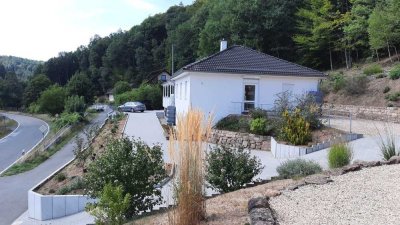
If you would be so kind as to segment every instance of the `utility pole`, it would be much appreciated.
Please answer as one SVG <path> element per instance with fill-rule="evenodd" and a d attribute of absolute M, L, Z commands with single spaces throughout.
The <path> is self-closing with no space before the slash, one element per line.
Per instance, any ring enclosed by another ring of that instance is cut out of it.
<path fill-rule="evenodd" d="M 173 76 L 174 72 L 174 44 L 172 44 L 171 48 L 172 46 L 172 57 L 171 62 L 172 60 L 171 65 L 171 76 Z"/>

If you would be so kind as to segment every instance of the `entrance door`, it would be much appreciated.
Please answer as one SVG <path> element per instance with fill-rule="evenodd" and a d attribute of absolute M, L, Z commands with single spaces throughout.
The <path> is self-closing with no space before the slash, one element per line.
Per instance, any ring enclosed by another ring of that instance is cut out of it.
<path fill-rule="evenodd" d="M 256 104 L 256 93 L 257 85 L 255 84 L 244 84 L 244 102 L 243 109 L 244 112 L 248 112 L 250 110 L 255 108 Z"/>

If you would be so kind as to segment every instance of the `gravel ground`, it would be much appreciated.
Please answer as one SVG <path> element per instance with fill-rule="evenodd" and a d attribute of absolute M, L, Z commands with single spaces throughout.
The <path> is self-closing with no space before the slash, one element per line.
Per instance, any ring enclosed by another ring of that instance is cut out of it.
<path fill-rule="evenodd" d="M 387 224 L 400 224 L 400 215 L 399 211 L 400 203 L 400 165 L 385 166 L 376 167 L 346 174 L 341 176 L 333 177 L 333 182 L 325 185 L 315 186 L 310 185 L 302 187 L 294 191 L 283 192 L 282 195 L 271 199 L 270 204 L 275 211 L 280 225 L 297 224 L 295 225 L 328 224 Z"/>

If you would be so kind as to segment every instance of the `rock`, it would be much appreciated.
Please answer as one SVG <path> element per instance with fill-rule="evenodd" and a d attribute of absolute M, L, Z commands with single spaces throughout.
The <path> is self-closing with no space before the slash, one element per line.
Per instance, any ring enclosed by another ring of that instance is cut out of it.
<path fill-rule="evenodd" d="M 400 162 L 400 156 L 392 156 L 388 161 L 388 163 L 389 165 L 394 164 L 399 164 Z"/>
<path fill-rule="evenodd" d="M 346 173 L 360 170 L 361 169 L 361 165 L 357 164 L 353 164 L 346 166 L 342 167 L 342 168 L 345 174 Z"/>
<path fill-rule="evenodd" d="M 345 173 L 342 168 L 334 168 L 336 169 L 331 169 L 323 172 L 323 174 L 330 176 L 337 176 L 341 175 Z"/>
<path fill-rule="evenodd" d="M 249 200 L 248 205 L 248 212 L 250 212 L 254 209 L 259 208 L 269 208 L 269 204 L 268 199 L 267 197 L 256 197 L 258 198 L 253 198 Z"/>
<path fill-rule="evenodd" d="M 369 161 L 371 162 L 366 162 L 368 163 L 364 166 L 367 167 L 374 167 L 382 165 L 381 164 L 381 162 L 379 161 Z"/>
<path fill-rule="evenodd" d="M 244 148 L 248 147 L 248 141 L 243 141 L 243 147 L 246 147 Z"/>
<path fill-rule="evenodd" d="M 306 184 L 315 184 L 320 185 L 325 184 L 331 182 L 332 182 L 332 180 L 329 176 L 322 174 L 313 174 L 315 175 L 306 176 L 304 180 Z"/>
<path fill-rule="evenodd" d="M 249 213 L 250 221 L 251 221 L 250 224 L 253 225 L 271 225 L 276 224 L 270 208 L 255 208 Z"/>
<path fill-rule="evenodd" d="M 274 197 L 281 195 L 281 192 L 277 190 L 271 189 L 267 189 L 265 193 L 265 196 L 269 198 Z"/>
<path fill-rule="evenodd" d="M 286 188 L 286 190 L 293 191 L 297 189 L 302 186 L 306 185 L 305 181 L 303 180 L 300 181 L 290 185 Z"/>

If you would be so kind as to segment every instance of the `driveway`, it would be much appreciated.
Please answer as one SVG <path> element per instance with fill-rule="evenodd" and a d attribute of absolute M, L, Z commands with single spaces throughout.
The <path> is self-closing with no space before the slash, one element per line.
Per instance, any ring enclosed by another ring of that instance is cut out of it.
<path fill-rule="evenodd" d="M 73 150 L 75 146 L 75 139 L 72 139 L 69 143 L 43 163 L 34 169 L 21 174 L 7 177 L 0 177 L 0 225 L 10 225 L 11 223 L 28 209 L 28 191 L 33 187 L 53 173 L 55 171 L 68 162 L 74 157 Z M 97 117 L 92 122 L 90 125 L 101 125 L 107 117 L 107 109 L 106 112 L 99 113 Z M 14 223 L 27 225 L 36 224 L 49 224 L 44 222 L 37 223 L 30 219 L 25 217 L 21 217 Z M 79 134 L 83 137 L 85 135 Z"/>
<path fill-rule="evenodd" d="M 35 118 L 27 116 L 13 114 L 7 113 L 2 113 L 6 116 L 18 122 L 18 126 L 11 134 L 0 140 L 0 171 L 2 171 L 8 167 L 20 157 L 23 151 L 27 152 L 32 149 L 35 145 L 41 141 L 44 136 L 48 131 L 48 124 L 42 120 Z M 45 128 L 43 134 L 39 128 L 41 127 Z"/>

